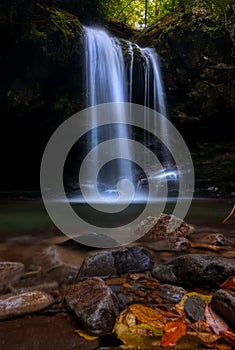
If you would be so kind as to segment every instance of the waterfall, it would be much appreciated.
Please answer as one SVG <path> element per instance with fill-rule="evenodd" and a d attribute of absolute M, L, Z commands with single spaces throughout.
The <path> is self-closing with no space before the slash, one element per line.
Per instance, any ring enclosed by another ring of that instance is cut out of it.
<path fill-rule="evenodd" d="M 166 116 L 166 111 L 163 88 L 157 54 L 153 48 L 141 48 L 137 45 L 126 41 L 120 41 L 101 29 L 88 27 L 84 27 L 85 75 L 85 103 L 86 107 L 94 106 L 100 104 L 110 102 L 133 102 L 141 104 L 154 109 Z M 130 138 L 130 131 L 125 122 L 125 113 L 120 113 L 121 119 L 115 128 L 109 127 L 102 129 L 98 128 L 97 118 L 94 111 L 92 118 L 91 146 L 88 143 L 88 150 L 98 145 L 102 140 L 111 138 L 120 139 L 118 146 L 119 149 L 120 159 L 113 162 L 103 175 L 103 179 L 100 178 L 100 182 L 105 184 L 107 193 L 114 194 L 113 187 L 115 188 L 118 181 L 127 178 L 138 187 L 138 176 L 136 176 L 136 171 L 130 161 L 125 161 L 125 155 L 128 151 L 124 148 L 122 139 Z M 87 182 L 94 178 L 92 173 L 100 166 L 99 151 L 93 157 L 91 166 L 87 171 Z M 148 123 L 148 116 L 145 116 L 146 123 Z M 164 125 L 156 126 L 164 129 Z M 150 140 L 145 140 L 147 144 Z"/>

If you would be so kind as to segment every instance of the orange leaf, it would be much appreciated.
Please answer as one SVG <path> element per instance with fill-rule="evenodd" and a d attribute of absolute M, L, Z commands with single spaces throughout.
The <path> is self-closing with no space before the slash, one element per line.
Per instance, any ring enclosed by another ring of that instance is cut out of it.
<path fill-rule="evenodd" d="M 144 323 L 149 325 L 158 329 L 163 329 L 167 321 L 165 317 L 162 314 L 155 310 L 149 307 L 146 307 L 142 305 L 138 304 L 131 304 L 128 309 L 131 311 L 136 318 L 139 324 L 140 323 Z"/>
<path fill-rule="evenodd" d="M 225 321 L 212 310 L 210 305 L 207 305 L 205 311 L 205 315 L 207 324 L 213 329 L 214 333 L 219 334 L 223 331 L 228 331 L 229 328 Z"/>
<path fill-rule="evenodd" d="M 231 290 L 235 290 L 235 276 L 232 276 L 228 278 L 225 282 L 220 285 L 220 287 L 226 290 L 233 289 Z"/>
<path fill-rule="evenodd" d="M 179 319 L 175 321 L 171 321 L 166 324 L 164 330 L 165 332 L 162 338 L 161 342 L 161 346 L 174 346 L 177 342 L 179 338 L 186 334 L 186 325 Z"/>

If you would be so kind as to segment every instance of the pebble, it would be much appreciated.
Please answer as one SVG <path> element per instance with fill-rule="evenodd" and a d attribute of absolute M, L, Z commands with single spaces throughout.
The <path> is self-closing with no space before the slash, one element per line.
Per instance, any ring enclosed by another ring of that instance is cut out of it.
<path fill-rule="evenodd" d="M 9 296 L 5 297 L 3 296 L 0 300 L 0 320 L 24 315 L 36 312 L 46 308 L 54 303 L 54 300 L 52 296 L 44 292 L 40 291 L 31 291 L 23 293 Z"/>
<path fill-rule="evenodd" d="M 153 275 L 158 279 L 165 282 L 172 284 L 190 286 L 202 286 L 210 288 L 213 286 L 217 286 L 223 282 L 229 277 L 235 275 L 235 260 L 230 259 L 221 257 L 213 256 L 206 254 L 186 254 L 175 258 L 166 263 L 158 265 L 153 271 Z"/>
<path fill-rule="evenodd" d="M 16 262 L 3 261 L 1 262 L 0 263 L 0 292 L 5 290 L 6 289 L 11 285 L 16 282 L 21 278 L 24 273 L 25 269 L 24 265 L 22 263 Z"/>
<path fill-rule="evenodd" d="M 211 303 L 212 309 L 228 323 L 231 327 L 235 328 L 235 293 L 220 289 L 215 292 L 212 299 Z"/>
<path fill-rule="evenodd" d="M 200 320 L 205 320 L 205 315 L 204 315 L 206 304 L 206 302 L 201 298 L 198 296 L 195 295 L 187 297 L 184 308 L 185 310 L 186 315 L 191 322 L 196 322 Z"/>
<path fill-rule="evenodd" d="M 105 283 L 101 278 L 95 277 L 94 278 L 90 278 L 85 281 L 69 286 L 65 294 L 65 299 L 69 309 L 73 310 L 77 317 L 80 327 L 87 331 L 98 334 L 111 331 L 114 325 L 116 318 L 120 312 L 120 307 L 119 300 L 115 293 Z"/>
<path fill-rule="evenodd" d="M 152 254 L 146 249 L 140 246 L 130 246 L 128 247 L 123 247 L 119 248 L 92 252 L 88 254 L 82 265 L 77 277 L 77 280 L 82 280 L 89 277 L 93 277 L 97 276 L 105 279 L 113 277 L 117 277 L 123 274 L 140 272 L 150 270 L 152 269 L 154 263 Z"/>

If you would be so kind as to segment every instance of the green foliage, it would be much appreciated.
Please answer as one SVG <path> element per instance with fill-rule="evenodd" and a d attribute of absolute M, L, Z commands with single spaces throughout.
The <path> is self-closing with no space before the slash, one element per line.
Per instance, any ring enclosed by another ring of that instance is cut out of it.
<path fill-rule="evenodd" d="M 211 17 L 219 22 L 225 22 L 229 12 L 234 4 L 234 0 L 161 0 L 121 0 L 117 2 L 116 0 L 100 0 L 98 4 L 102 7 L 103 14 L 106 19 L 114 19 L 124 23 L 132 27 L 140 29 L 150 25 L 171 12 L 183 11 L 187 14 L 188 13 Z"/>
<path fill-rule="evenodd" d="M 81 26 L 77 18 L 73 15 L 65 11 L 58 9 L 40 5 L 38 3 L 38 8 L 34 16 L 31 17 L 24 29 L 24 33 L 23 38 L 27 40 L 31 40 L 40 46 L 41 50 L 46 53 L 47 56 L 50 56 L 62 62 L 66 62 L 76 50 L 79 36 L 81 32 Z"/>

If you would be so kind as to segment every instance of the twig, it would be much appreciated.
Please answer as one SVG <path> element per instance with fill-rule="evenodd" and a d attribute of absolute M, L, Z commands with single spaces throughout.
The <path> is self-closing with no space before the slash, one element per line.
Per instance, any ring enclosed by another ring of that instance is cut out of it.
<path fill-rule="evenodd" d="M 233 214 L 235 211 L 235 203 L 231 211 L 228 216 L 224 219 L 222 223 L 226 223 Z"/>

